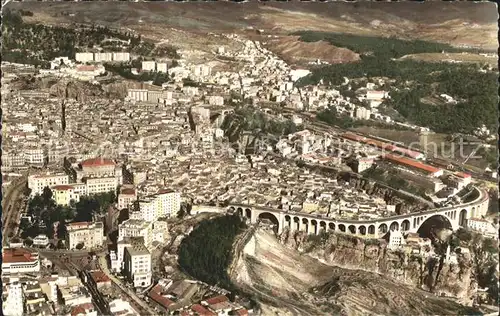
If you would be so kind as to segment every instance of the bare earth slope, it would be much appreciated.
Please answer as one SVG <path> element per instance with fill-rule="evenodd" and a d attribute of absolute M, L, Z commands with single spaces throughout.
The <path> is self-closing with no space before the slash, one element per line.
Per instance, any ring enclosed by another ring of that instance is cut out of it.
<path fill-rule="evenodd" d="M 359 270 L 348 270 L 324 264 L 310 257 L 301 255 L 297 252 L 280 244 L 275 237 L 268 232 L 259 229 L 247 244 L 244 249 L 245 256 L 237 263 L 236 271 L 239 271 L 235 281 L 238 285 L 257 294 L 258 299 L 262 301 L 264 314 L 268 315 L 279 310 L 279 315 L 337 315 L 341 314 L 354 315 L 387 315 L 391 314 L 404 315 L 456 315 L 461 306 L 450 301 L 396 282 L 377 274 Z"/>
<path fill-rule="evenodd" d="M 59 2 L 55 3 L 37 2 L 8 3 L 9 8 L 29 10 L 35 13 L 33 17 L 26 17 L 27 21 L 50 24 L 95 23 L 135 30 L 144 36 L 160 40 L 170 40 L 173 45 L 183 45 L 202 50 L 209 44 L 206 40 L 200 41 L 207 32 L 239 33 L 251 28 L 264 30 L 263 42 L 268 34 L 287 35 L 294 31 L 305 30 L 316 30 L 364 35 L 383 36 L 393 36 L 405 39 L 420 39 L 437 41 L 457 45 L 465 45 L 497 50 L 498 45 L 497 38 L 497 11 L 494 3 L 446 2 L 440 1 L 420 3 L 410 2 L 330 2 L 326 3 L 293 1 L 289 2 L 264 2 L 252 1 L 242 4 L 230 2 L 158 2 L 138 3 L 99 2 Z M 290 44 L 293 52 L 296 56 L 307 56 L 313 50 L 312 60 L 329 55 L 333 48 L 323 43 L 312 45 L 293 44 L 289 37 L 276 43 L 277 53 L 282 53 L 284 43 Z M 346 61 L 350 61 L 352 53 L 347 52 Z"/>

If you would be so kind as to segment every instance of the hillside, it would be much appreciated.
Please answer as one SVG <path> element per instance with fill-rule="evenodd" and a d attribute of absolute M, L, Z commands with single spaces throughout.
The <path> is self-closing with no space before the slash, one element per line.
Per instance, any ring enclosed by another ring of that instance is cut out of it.
<path fill-rule="evenodd" d="M 128 30 L 133 30 L 148 38 L 174 43 L 185 49 L 209 50 L 213 48 L 211 44 L 220 45 L 222 38 L 204 37 L 205 33 L 247 33 L 248 29 L 265 31 L 259 38 L 264 42 L 267 38 L 267 34 L 288 35 L 292 32 L 310 30 L 372 36 L 392 36 L 403 39 L 416 39 L 436 41 L 457 46 L 464 45 L 496 50 L 497 46 L 497 15 L 494 3 L 446 2 L 441 1 L 421 3 L 400 2 L 394 3 L 379 2 L 375 3 L 367 2 L 351 3 L 339 2 L 331 3 L 309 2 L 261 2 L 253 1 L 243 4 L 228 2 L 190 2 L 184 3 L 168 2 L 128 3 L 100 2 L 61 2 L 49 4 L 38 2 L 9 3 L 8 8 L 28 10 L 34 12 L 34 16 L 26 17 L 26 22 L 50 24 L 69 25 L 73 23 L 100 24 L 116 27 L 126 25 Z M 307 56 L 311 49 L 311 45 L 297 45 L 287 38 L 286 42 L 293 47 L 293 54 L 299 56 Z M 332 48 L 327 45 L 312 48 L 315 59 L 329 53 Z M 278 43 L 277 48 L 279 53 L 283 50 Z"/>

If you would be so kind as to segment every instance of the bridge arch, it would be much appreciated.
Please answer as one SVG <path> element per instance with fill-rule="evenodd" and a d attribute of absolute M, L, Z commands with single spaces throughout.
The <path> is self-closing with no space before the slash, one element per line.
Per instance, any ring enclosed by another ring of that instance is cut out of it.
<path fill-rule="evenodd" d="M 302 227 L 305 229 L 303 229 L 308 235 L 309 233 L 309 229 L 310 231 L 309 224 L 309 220 L 306 218 L 302 218 Z"/>
<path fill-rule="evenodd" d="M 467 211 L 466 209 L 462 209 L 459 214 L 459 226 L 465 227 L 467 223 L 468 216 L 467 215 Z"/>
<path fill-rule="evenodd" d="M 315 234 L 316 235 L 317 235 L 319 231 L 318 230 L 318 225 L 317 221 L 313 219 L 310 223 L 311 223 L 311 230 L 310 228 L 311 233 Z"/>
<path fill-rule="evenodd" d="M 409 231 L 411 227 L 410 226 L 410 221 L 406 219 L 407 220 L 403 220 L 401 224 L 401 230 L 404 231 Z"/>
<path fill-rule="evenodd" d="M 292 227 L 292 220 L 290 216 L 288 215 L 286 215 L 284 219 L 285 221 L 285 226 L 289 228 L 290 230 Z"/>
<path fill-rule="evenodd" d="M 368 228 L 368 234 L 371 235 L 375 235 L 375 227 L 374 225 L 370 225 Z"/>
<path fill-rule="evenodd" d="M 346 228 L 344 224 L 339 224 L 338 227 L 341 232 L 346 232 Z"/>
<path fill-rule="evenodd" d="M 320 231 L 321 231 L 325 232 L 327 229 L 327 225 L 325 221 L 320 221 Z"/>
<path fill-rule="evenodd" d="M 237 211 L 239 216 L 243 217 L 244 213 L 243 215 L 243 208 L 239 207 L 238 206 Z"/>
<path fill-rule="evenodd" d="M 358 228 L 358 233 L 362 235 L 366 235 L 366 226 L 362 225 L 361 224 Z"/>
<path fill-rule="evenodd" d="M 349 224 L 348 229 L 351 234 L 356 234 L 356 229 L 355 225 L 350 225 Z"/>
<path fill-rule="evenodd" d="M 386 224 L 384 223 L 380 225 L 379 226 L 378 231 L 379 229 L 379 234 L 383 235 L 387 233 L 388 232 L 388 228 Z"/>
<path fill-rule="evenodd" d="M 436 214 L 431 216 L 430 216 L 422 221 L 420 225 L 417 229 L 417 233 L 422 236 L 426 237 L 430 237 L 433 230 L 438 229 L 448 229 L 453 230 L 453 226 L 452 221 L 449 217 L 444 214 Z"/>
<path fill-rule="evenodd" d="M 228 210 L 230 213 L 234 213 L 236 211 L 235 207 L 232 206 L 228 208 Z"/>
<path fill-rule="evenodd" d="M 331 222 L 328 224 L 329 231 L 330 230 L 335 231 L 335 227 L 336 229 L 335 224 L 336 223 Z"/>
<path fill-rule="evenodd" d="M 274 230 L 276 234 L 277 233 L 280 232 L 280 224 L 278 218 L 273 213 L 267 212 L 263 212 L 258 215 L 258 219 L 261 220 L 267 220 L 271 221 L 274 226 Z"/>
<path fill-rule="evenodd" d="M 300 221 L 299 217 L 293 217 L 293 229 L 299 231 L 300 229 Z"/>
<path fill-rule="evenodd" d="M 390 230 L 393 231 L 398 231 L 399 229 L 399 223 L 395 221 L 391 223 L 390 226 Z"/>
<path fill-rule="evenodd" d="M 245 216 L 249 219 L 253 218 L 252 217 L 252 210 L 250 208 L 246 208 L 245 211 Z"/>

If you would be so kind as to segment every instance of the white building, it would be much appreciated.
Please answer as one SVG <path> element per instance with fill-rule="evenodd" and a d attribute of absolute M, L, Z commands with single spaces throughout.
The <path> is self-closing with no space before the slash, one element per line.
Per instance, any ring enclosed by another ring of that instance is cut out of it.
<path fill-rule="evenodd" d="M 40 263 L 38 253 L 29 251 L 29 250 L 22 248 L 4 248 L 2 255 L 3 260 L 2 263 L 2 275 L 21 273 L 31 273 L 40 271 Z"/>
<path fill-rule="evenodd" d="M 356 165 L 357 169 L 356 172 L 360 173 L 368 169 L 372 166 L 374 162 L 373 158 L 359 158 Z"/>
<path fill-rule="evenodd" d="M 7 297 L 3 303 L 3 315 L 10 316 L 24 316 L 24 302 L 23 291 L 21 283 L 16 279 L 11 279 L 11 283 L 6 286 L 7 290 Z"/>
<path fill-rule="evenodd" d="M 109 52 L 102 52 L 100 53 L 95 53 L 94 56 L 94 61 L 97 62 L 109 62 L 113 60 L 113 53 Z"/>
<path fill-rule="evenodd" d="M 221 96 L 212 96 L 208 97 L 208 103 L 211 105 L 221 106 L 224 105 L 224 98 Z"/>
<path fill-rule="evenodd" d="M 132 99 L 130 100 L 141 101 L 147 101 L 148 95 L 148 90 L 144 89 L 128 89 L 128 98 Z"/>
<path fill-rule="evenodd" d="M 128 207 L 132 204 L 137 200 L 137 196 L 136 191 L 132 186 L 132 188 L 128 187 L 123 187 L 118 195 L 118 201 L 117 206 L 119 210 L 124 209 Z"/>
<path fill-rule="evenodd" d="M 124 238 L 129 237 L 143 237 L 145 246 L 149 249 L 152 245 L 153 239 L 153 223 L 148 221 L 133 219 L 128 219 L 119 225 L 118 241 L 124 240 Z"/>
<path fill-rule="evenodd" d="M 149 196 L 139 201 L 140 210 L 143 215 L 143 219 L 147 221 L 153 222 L 160 218 L 176 217 L 179 210 L 180 210 L 181 198 L 179 192 L 167 191 L 161 191 L 155 195 Z"/>
<path fill-rule="evenodd" d="M 167 63 L 156 63 L 156 71 L 159 72 L 167 73 L 168 69 L 167 67 Z"/>
<path fill-rule="evenodd" d="M 43 165 L 47 156 L 44 149 L 42 148 L 32 148 L 30 149 L 25 149 L 24 153 L 24 157 L 25 161 L 27 164 L 38 165 Z"/>
<path fill-rule="evenodd" d="M 110 302 L 109 303 L 109 309 L 112 316 L 118 315 L 135 316 L 140 316 L 140 314 L 131 306 L 129 302 L 121 299 L 116 299 Z"/>
<path fill-rule="evenodd" d="M 47 174 L 30 175 L 28 178 L 28 188 L 31 189 L 31 198 L 37 194 L 42 194 L 45 187 L 51 187 L 57 185 L 66 185 L 69 183 L 69 179 L 68 175 L 64 174 L 55 174 L 45 173 Z"/>
<path fill-rule="evenodd" d="M 152 72 L 156 71 L 156 62 L 154 61 L 142 61 L 142 70 L 145 71 L 152 71 Z"/>
<path fill-rule="evenodd" d="M 358 119 L 361 119 L 366 120 L 370 119 L 371 112 L 370 110 L 363 107 L 356 107 L 355 117 Z"/>
<path fill-rule="evenodd" d="M 480 218 L 469 218 L 467 221 L 467 226 L 471 229 L 480 232 L 484 234 L 489 234 L 493 233 L 493 234 L 497 233 L 497 230 L 492 223 L 484 219 Z"/>
<path fill-rule="evenodd" d="M 112 57 L 113 59 L 113 61 L 120 62 L 128 62 L 130 59 L 130 53 L 126 52 L 114 52 Z"/>
<path fill-rule="evenodd" d="M 79 52 L 75 54 L 75 60 L 78 62 L 82 63 L 93 62 L 94 60 L 94 53 L 90 52 Z"/>
<path fill-rule="evenodd" d="M 398 248 L 402 245 L 405 244 L 405 240 L 400 230 L 394 230 L 389 232 L 389 237 L 388 248 L 393 250 Z"/>
<path fill-rule="evenodd" d="M 66 225 L 67 229 L 67 241 L 68 249 L 76 249 L 77 244 L 83 244 L 84 247 L 88 249 L 102 246 L 104 239 L 104 234 L 103 223 L 101 222 L 89 223 L 91 222 L 78 222 L 74 223 L 70 223 Z"/>
<path fill-rule="evenodd" d="M 118 185 L 118 180 L 114 177 L 105 177 L 101 178 L 89 178 L 85 181 L 87 189 L 87 195 L 102 193 L 112 192 L 116 192 Z"/>
<path fill-rule="evenodd" d="M 45 247 L 49 244 L 49 238 L 45 235 L 41 234 L 37 236 L 33 239 L 33 244 L 34 246 Z"/>
<path fill-rule="evenodd" d="M 152 274 L 151 255 L 145 246 L 141 246 L 136 244 L 125 248 L 124 255 L 124 274 L 134 287 L 140 287 L 142 288 L 150 286 L 152 281 Z"/>

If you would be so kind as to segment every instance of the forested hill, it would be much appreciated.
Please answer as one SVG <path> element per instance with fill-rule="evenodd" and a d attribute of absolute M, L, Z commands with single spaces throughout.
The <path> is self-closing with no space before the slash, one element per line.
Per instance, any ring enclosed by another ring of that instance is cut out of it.
<path fill-rule="evenodd" d="M 456 64 L 441 62 L 424 62 L 407 59 L 397 60 L 396 58 L 409 54 L 428 52 L 457 52 L 465 50 L 447 45 L 422 41 L 407 41 L 391 38 L 373 38 L 362 36 L 331 34 L 319 32 L 299 32 L 303 41 L 326 40 L 336 46 L 349 48 L 361 54 L 361 60 L 357 62 L 323 66 L 314 68 L 311 74 L 298 81 L 295 85 L 302 86 L 321 83 L 333 86 L 341 86 L 345 78 L 353 79 L 360 78 L 370 79 L 377 77 L 394 78 L 394 82 L 387 86 L 390 91 L 391 100 L 386 101 L 383 106 L 397 110 L 407 120 L 418 125 L 428 127 L 437 132 L 450 133 L 470 133 L 484 125 L 494 132 L 498 124 L 496 116 L 498 101 L 498 72 L 489 70 L 488 65 L 484 65 L 460 63 Z M 426 97 L 438 96 L 442 94 L 447 94 L 458 100 L 457 104 L 444 104 L 436 105 L 425 102 Z"/>

